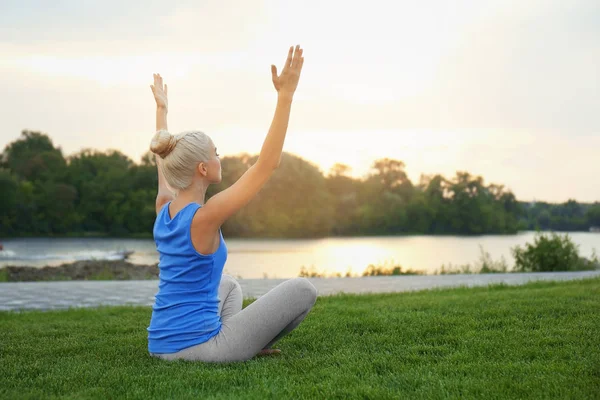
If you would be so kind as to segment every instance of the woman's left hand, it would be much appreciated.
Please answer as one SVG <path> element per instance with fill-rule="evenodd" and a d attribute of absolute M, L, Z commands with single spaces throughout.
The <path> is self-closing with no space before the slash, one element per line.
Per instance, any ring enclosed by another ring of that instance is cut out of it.
<path fill-rule="evenodd" d="M 154 78 L 154 85 L 150 85 L 156 101 L 157 108 L 163 108 L 168 111 L 168 100 L 167 96 L 168 90 L 166 83 L 163 89 L 163 82 L 162 77 L 158 74 L 153 74 Z"/>

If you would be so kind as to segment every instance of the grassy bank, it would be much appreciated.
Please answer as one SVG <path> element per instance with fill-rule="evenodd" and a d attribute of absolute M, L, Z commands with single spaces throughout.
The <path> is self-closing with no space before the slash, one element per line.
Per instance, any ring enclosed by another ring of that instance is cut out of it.
<path fill-rule="evenodd" d="M 229 364 L 208 364 L 180 361 L 172 363 L 148 357 L 146 331 L 151 313 L 150 307 L 113 307 L 45 312 L 0 313 L 0 398 L 191 398 L 404 398 L 597 398 L 600 386 L 600 277 L 566 282 L 533 282 L 520 286 L 497 285 L 475 288 L 444 289 L 379 295 L 340 295 L 320 298 L 301 326 L 278 343 L 283 355 Z"/>

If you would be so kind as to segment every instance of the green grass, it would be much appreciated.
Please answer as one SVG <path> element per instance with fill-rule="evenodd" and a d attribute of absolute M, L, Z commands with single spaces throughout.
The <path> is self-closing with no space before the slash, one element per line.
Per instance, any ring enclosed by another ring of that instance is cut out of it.
<path fill-rule="evenodd" d="M 151 314 L 151 307 L 112 307 L 44 312 L 0 312 L 0 398 L 140 398 L 203 398 L 377 398 L 478 398 L 482 399 L 549 398 L 600 398 L 600 277 L 564 282 L 532 282 L 522 286 L 492 285 L 488 287 L 445 289 L 378 295 L 340 295 L 319 298 L 312 311 L 298 328 L 278 343 L 283 352 L 280 356 L 256 358 L 244 363 L 217 364 L 183 361 L 168 362 L 148 356 L 146 330 Z"/>

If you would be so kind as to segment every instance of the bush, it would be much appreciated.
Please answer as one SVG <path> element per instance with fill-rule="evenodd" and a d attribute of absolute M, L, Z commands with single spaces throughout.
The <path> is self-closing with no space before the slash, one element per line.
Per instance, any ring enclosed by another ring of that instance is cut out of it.
<path fill-rule="evenodd" d="M 593 270 L 597 268 L 600 263 L 595 253 L 593 255 L 591 261 L 579 256 L 578 246 L 573 243 L 568 234 L 562 236 L 553 232 L 548 236 L 539 232 L 535 235 L 534 244 L 527 243 L 524 248 L 517 246 L 511 249 L 511 251 L 515 259 L 515 265 L 514 270 L 520 272 L 564 271 L 570 271 Z"/>
<path fill-rule="evenodd" d="M 442 264 L 441 268 L 438 272 L 437 268 L 433 273 L 433 275 L 442 275 L 463 274 L 472 274 L 476 272 L 472 270 L 472 266 L 468 263 L 454 267 L 450 262 L 448 265 Z"/>
<path fill-rule="evenodd" d="M 314 266 L 315 265 L 312 265 L 310 270 L 304 266 L 301 266 L 299 277 L 303 277 L 307 278 L 312 277 L 317 277 L 322 278 L 326 277 L 324 272 L 317 272 Z"/>
<path fill-rule="evenodd" d="M 443 264 L 440 271 L 436 269 L 433 274 L 436 275 L 463 274 L 469 274 L 478 273 L 482 274 L 487 273 L 504 273 L 508 272 L 508 265 L 503 255 L 500 260 L 494 261 L 491 257 L 490 253 L 485 251 L 482 245 L 479 245 L 480 251 L 480 257 L 473 267 L 469 263 L 453 267 L 451 263 L 447 267 Z"/>
<path fill-rule="evenodd" d="M 403 270 L 402 266 L 396 265 L 392 262 L 385 261 L 383 265 L 369 264 L 362 274 L 363 277 L 370 276 L 388 276 L 411 275 L 426 275 L 425 270 L 415 270 L 411 269 Z M 315 278 L 315 277 L 322 278 L 360 277 L 361 275 L 353 274 L 350 269 L 343 275 L 338 272 L 334 272 L 328 275 L 324 272 L 318 272 L 313 264 L 310 269 L 309 269 L 304 266 L 301 267 L 299 275 L 300 277 Z"/>
<path fill-rule="evenodd" d="M 388 262 L 386 261 L 383 266 L 379 265 L 369 264 L 367 268 L 363 273 L 362 276 L 386 276 L 409 275 L 426 275 L 425 271 L 421 270 L 417 270 L 409 269 L 403 271 L 402 266 L 398 265 L 391 265 L 388 269 Z"/>
<path fill-rule="evenodd" d="M 506 273 L 508 269 L 508 266 L 504 256 L 501 256 L 500 260 L 496 261 L 492 260 L 491 256 L 489 252 L 484 251 L 483 246 L 480 245 L 480 258 L 478 267 L 479 273 Z"/>
<path fill-rule="evenodd" d="M 349 277 L 353 277 L 351 270 L 349 269 L 344 276 L 338 272 L 334 272 L 328 275 L 324 272 L 318 272 L 313 264 L 310 269 L 310 270 L 304 266 L 301 266 L 299 277 L 314 278 L 334 278 Z"/>

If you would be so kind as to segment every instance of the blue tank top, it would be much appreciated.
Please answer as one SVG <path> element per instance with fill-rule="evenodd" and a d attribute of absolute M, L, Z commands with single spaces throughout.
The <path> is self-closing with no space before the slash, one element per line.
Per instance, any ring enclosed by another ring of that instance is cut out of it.
<path fill-rule="evenodd" d="M 220 247 L 212 255 L 204 255 L 196 251 L 192 243 L 190 231 L 192 219 L 196 212 L 201 206 L 196 203 L 191 203 L 181 209 L 172 219 L 169 214 L 169 201 L 160 211 L 154 224 L 153 233 L 159 255 L 159 290 L 155 297 L 150 324 L 148 328 L 148 350 L 152 353 L 174 353 L 191 346 L 203 343 L 219 333 L 221 326 L 221 319 L 218 313 L 219 298 L 218 291 L 225 262 L 227 258 L 227 248 L 220 230 Z"/>

